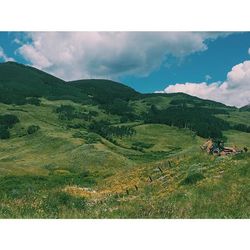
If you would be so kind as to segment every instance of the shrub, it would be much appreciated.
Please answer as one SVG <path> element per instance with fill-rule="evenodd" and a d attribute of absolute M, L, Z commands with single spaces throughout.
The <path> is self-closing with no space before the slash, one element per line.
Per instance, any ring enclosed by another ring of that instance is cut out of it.
<path fill-rule="evenodd" d="M 89 111 L 89 115 L 94 116 L 94 117 L 98 116 L 98 112 L 94 111 Z"/>
<path fill-rule="evenodd" d="M 89 111 L 88 113 L 82 112 L 81 112 L 74 107 L 75 106 L 67 105 L 62 105 L 56 109 L 56 113 L 60 114 L 58 116 L 60 120 L 66 120 L 70 121 L 76 118 L 79 119 L 87 121 L 91 121 L 92 117 L 96 116 L 99 114 L 95 111 Z"/>
<path fill-rule="evenodd" d="M 86 205 L 86 202 L 84 198 L 82 197 L 75 197 L 70 195 L 70 194 L 63 192 L 58 191 L 56 192 L 50 193 L 48 197 L 44 200 L 43 207 L 46 212 L 52 213 L 54 214 L 58 214 L 61 209 L 65 207 L 69 209 L 84 209 Z"/>
<path fill-rule="evenodd" d="M 135 146 L 131 146 L 131 149 L 139 151 L 144 152 L 144 149 L 141 147 Z"/>
<path fill-rule="evenodd" d="M 87 126 L 85 124 L 79 123 L 72 123 L 74 124 L 69 124 L 65 127 L 70 128 L 77 129 L 81 128 L 85 128 Z"/>
<path fill-rule="evenodd" d="M 75 118 L 75 113 L 76 111 L 74 107 L 70 105 L 62 105 L 56 109 L 56 112 L 59 113 L 59 119 L 64 120 L 71 120 Z"/>
<path fill-rule="evenodd" d="M 122 116 L 120 120 L 121 123 L 125 123 L 129 121 L 129 120 L 128 116 L 124 115 L 126 116 Z"/>
<path fill-rule="evenodd" d="M 123 100 L 118 98 L 117 98 L 112 102 L 104 105 L 100 105 L 100 107 L 104 109 L 109 113 L 117 115 L 121 115 L 128 114 L 132 112 L 132 108 L 129 105 L 128 101 Z"/>
<path fill-rule="evenodd" d="M 28 98 L 27 100 L 27 104 L 35 105 L 36 106 L 40 106 L 41 102 L 40 99 L 39 99 L 35 97 L 31 97 L 33 98 Z"/>
<path fill-rule="evenodd" d="M 10 138 L 10 133 L 6 127 L 2 126 L 0 126 L 0 139 L 6 139 Z"/>
<path fill-rule="evenodd" d="M 148 149 L 154 146 L 155 145 L 151 143 L 147 143 L 138 141 L 139 142 L 134 142 L 132 145 L 136 147 L 139 147 Z"/>
<path fill-rule="evenodd" d="M 90 132 L 89 133 L 85 132 L 82 132 L 78 131 L 72 135 L 74 136 L 72 137 L 76 138 L 80 138 L 84 139 L 87 144 L 91 144 L 96 143 L 100 141 L 100 136 L 98 134 Z"/>
<path fill-rule="evenodd" d="M 8 128 L 12 128 L 15 124 L 19 122 L 19 120 L 17 116 L 9 114 L 5 114 L 7 115 L 1 115 L 0 118 L 0 125 L 4 126 Z"/>
<path fill-rule="evenodd" d="M 19 118 L 18 120 L 17 116 L 9 114 L 5 114 L 7 115 L 0 115 L 0 139 L 6 139 L 10 138 L 10 133 L 8 129 L 13 127 L 15 124 L 19 122 Z"/>
<path fill-rule="evenodd" d="M 88 177 L 90 174 L 89 170 L 84 170 L 86 169 L 82 170 L 82 173 L 81 171 L 80 176 L 81 178 Z"/>
<path fill-rule="evenodd" d="M 94 133 L 89 133 L 85 136 L 84 140 L 85 139 L 87 144 L 89 144 L 96 143 L 100 141 L 100 136 Z"/>
<path fill-rule="evenodd" d="M 191 173 L 193 174 L 189 174 L 181 183 L 183 185 L 187 185 L 194 184 L 201 180 L 205 178 L 201 173 Z"/>
<path fill-rule="evenodd" d="M 120 120 L 121 123 L 127 123 L 125 122 L 140 120 L 140 117 L 137 115 L 131 112 L 123 114 L 122 113 Z"/>
<path fill-rule="evenodd" d="M 43 165 L 43 169 L 44 168 L 48 170 L 53 170 L 57 168 L 57 166 L 55 164 L 51 163 Z"/>
<path fill-rule="evenodd" d="M 29 134 L 33 134 L 39 130 L 40 128 L 41 127 L 34 125 L 32 125 L 27 128 L 27 133 Z"/>

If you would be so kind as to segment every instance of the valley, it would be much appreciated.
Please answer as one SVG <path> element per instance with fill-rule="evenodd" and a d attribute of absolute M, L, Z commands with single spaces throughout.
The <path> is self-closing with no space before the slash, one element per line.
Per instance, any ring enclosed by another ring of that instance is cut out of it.
<path fill-rule="evenodd" d="M 172 94 L 141 94 L 122 84 L 106 80 L 84 80 L 67 82 L 30 67 L 14 63 L 0 64 L 0 204 L 0 218 L 249 218 L 250 190 L 250 152 L 246 152 L 224 156 L 219 156 L 203 152 L 200 147 L 209 138 L 224 140 L 225 146 L 250 149 L 250 110 L 233 107 L 180 93 Z"/>

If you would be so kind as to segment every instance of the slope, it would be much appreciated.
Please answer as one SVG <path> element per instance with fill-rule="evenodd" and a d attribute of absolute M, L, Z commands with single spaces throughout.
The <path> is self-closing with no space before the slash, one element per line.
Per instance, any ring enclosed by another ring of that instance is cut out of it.
<path fill-rule="evenodd" d="M 120 83 L 109 80 L 99 79 L 89 79 L 87 80 L 83 80 L 73 81 L 69 82 L 69 84 L 76 87 L 80 89 L 85 93 L 93 97 L 94 100 L 101 104 L 104 104 L 111 103 L 116 99 L 121 99 L 126 101 L 134 99 L 139 97 L 141 95 L 140 94 L 131 88 L 127 86 Z"/>
<path fill-rule="evenodd" d="M 66 99 L 73 100 L 79 102 L 83 102 L 87 100 L 87 96 L 83 93 L 79 92 L 79 89 L 74 88 L 73 86 L 69 86 L 66 82 L 62 80 L 37 69 L 32 67 L 27 66 L 13 62 L 9 62 L 5 63 L 0 63 L 0 102 L 7 103 L 11 103 L 22 104 L 26 103 L 27 97 L 45 97 L 49 99 Z"/>
<path fill-rule="evenodd" d="M 211 123 L 226 121 L 228 126 L 221 128 L 222 137 L 227 137 L 226 146 L 250 147 L 250 133 L 237 131 L 233 127 L 239 123 L 249 125 L 249 111 L 241 112 L 233 107 L 179 93 L 175 94 L 141 94 L 121 84 L 104 80 L 90 80 L 68 83 L 33 68 L 12 63 L 1 64 L 1 97 L 13 97 L 14 103 L 4 103 L 0 99 L 0 115 L 9 115 L 16 116 L 19 122 L 8 128 L 10 135 L 9 139 L 0 139 L 0 218 L 249 218 L 249 153 L 225 157 L 217 157 L 201 152 L 199 147 L 205 140 L 194 131 L 194 123 L 203 125 L 207 118 L 198 114 L 202 113 L 212 118 Z M 40 106 L 28 104 L 25 100 L 31 96 L 39 96 Z M 40 127 L 32 133 L 27 132 L 30 126 Z M 17 100 L 23 100 L 22 105 L 17 105 Z M 134 132 L 124 135 L 124 131 Z M 217 127 L 219 123 L 210 126 Z M 189 115 L 185 116 L 187 110 Z"/>

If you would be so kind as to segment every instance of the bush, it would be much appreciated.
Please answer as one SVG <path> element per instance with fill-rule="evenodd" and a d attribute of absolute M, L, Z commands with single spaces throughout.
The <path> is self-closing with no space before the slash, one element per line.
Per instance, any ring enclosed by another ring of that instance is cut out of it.
<path fill-rule="evenodd" d="M 144 152 L 144 149 L 148 149 L 152 147 L 153 145 L 154 147 L 154 144 L 142 142 L 139 141 L 137 142 L 132 143 L 132 145 L 131 149 L 136 150 L 143 152 Z"/>
<path fill-rule="evenodd" d="M 142 152 L 144 152 L 144 149 L 141 147 L 135 146 L 131 146 L 131 149 L 136 150 Z"/>
<path fill-rule="evenodd" d="M 19 118 L 18 120 L 17 116 L 9 114 L 5 114 L 7 115 L 0 115 L 0 139 L 6 139 L 10 138 L 10 133 L 8 129 L 13 127 L 15 124 L 19 122 Z"/>
<path fill-rule="evenodd" d="M 139 142 L 134 142 L 132 145 L 136 147 L 144 148 L 148 149 L 154 146 L 154 144 L 150 143 L 141 142 L 137 141 Z"/>
<path fill-rule="evenodd" d="M 86 125 L 81 123 L 72 123 L 74 124 L 69 124 L 65 127 L 70 128 L 77 129 L 82 128 L 86 128 Z"/>
<path fill-rule="evenodd" d="M 129 122 L 129 120 L 128 116 L 124 115 L 126 116 L 122 116 L 120 119 L 120 122 L 123 123 Z"/>
<path fill-rule="evenodd" d="M 37 97 L 34 97 L 27 99 L 27 104 L 35 105 L 36 106 L 40 106 L 41 102 L 40 99 L 36 98 Z"/>
<path fill-rule="evenodd" d="M 6 127 L 2 126 L 0 126 L 0 139 L 6 139 L 10 138 L 10 133 Z"/>
<path fill-rule="evenodd" d="M 129 105 L 128 101 L 123 100 L 118 98 L 116 98 L 113 102 L 108 104 L 103 105 L 99 106 L 104 109 L 109 113 L 116 115 L 121 115 L 128 114 L 132 112 L 132 108 Z"/>
<path fill-rule="evenodd" d="M 7 128 L 12 128 L 16 123 L 20 122 L 17 116 L 9 114 L 5 114 L 7 115 L 1 115 L 0 118 L 0 125 L 5 126 Z"/>
<path fill-rule="evenodd" d="M 181 183 L 183 185 L 189 185 L 194 184 L 201 180 L 205 178 L 201 173 L 191 173 L 193 174 L 189 174 Z"/>
<path fill-rule="evenodd" d="M 55 164 L 51 163 L 43 165 L 43 169 L 44 168 L 48 170 L 53 170 L 57 168 L 57 166 Z"/>
<path fill-rule="evenodd" d="M 71 120 L 75 118 L 75 113 L 76 111 L 74 107 L 70 105 L 62 105 L 56 109 L 56 112 L 59 113 L 59 119 L 64 120 Z"/>
<path fill-rule="evenodd" d="M 122 115 L 120 119 L 120 122 L 123 123 L 129 122 L 132 121 L 140 120 L 140 117 L 137 115 L 131 112 L 123 114 Z"/>
<path fill-rule="evenodd" d="M 89 170 L 85 170 L 85 169 L 81 171 L 80 176 L 82 178 L 88 177 L 90 174 Z"/>
<path fill-rule="evenodd" d="M 70 121 L 74 119 L 79 119 L 87 121 L 91 121 L 92 117 L 97 116 L 98 114 L 97 112 L 93 111 L 91 111 L 87 112 L 89 113 L 81 112 L 74 107 L 75 106 L 67 105 L 62 105 L 56 109 L 56 113 L 60 114 L 58 116 L 60 120 L 66 120 Z"/>
<path fill-rule="evenodd" d="M 52 213 L 54 214 L 58 214 L 61 209 L 67 207 L 65 208 L 72 209 L 84 209 L 86 205 L 86 202 L 84 198 L 76 197 L 70 195 L 70 194 L 63 192 L 57 191 L 59 192 L 56 192 L 50 193 L 48 197 L 44 200 L 43 207 L 46 212 Z"/>
<path fill-rule="evenodd" d="M 87 144 L 89 144 L 96 143 L 100 141 L 100 136 L 94 133 L 89 133 L 85 136 L 84 140 L 85 139 Z"/>
<path fill-rule="evenodd" d="M 100 136 L 98 134 L 90 132 L 89 133 L 85 132 L 82 132 L 78 131 L 72 135 L 74 136 L 72 137 L 76 138 L 80 138 L 84 139 L 87 144 L 91 144 L 96 143 L 100 141 Z"/>
<path fill-rule="evenodd" d="M 98 112 L 94 111 L 89 111 L 89 115 L 95 117 L 97 117 L 98 116 Z"/>
<path fill-rule="evenodd" d="M 29 134 L 33 134 L 39 130 L 40 128 L 41 127 L 34 125 L 32 125 L 27 128 L 27 133 Z"/>

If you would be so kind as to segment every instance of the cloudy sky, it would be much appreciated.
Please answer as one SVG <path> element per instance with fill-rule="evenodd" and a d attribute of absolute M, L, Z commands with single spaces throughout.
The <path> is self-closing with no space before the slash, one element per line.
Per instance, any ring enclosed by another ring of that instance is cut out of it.
<path fill-rule="evenodd" d="M 29 32 L 0 32 L 0 62 L 15 61 L 36 67 L 66 80 L 71 80 L 87 78 L 103 78 L 116 80 L 128 85 L 143 93 L 156 92 L 168 93 L 177 92 L 183 92 L 203 98 L 219 101 L 229 105 L 242 106 L 250 103 L 250 33 L 177 32 Z"/>

